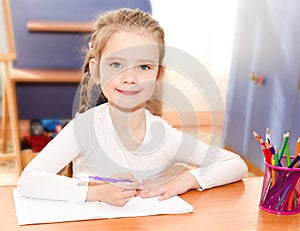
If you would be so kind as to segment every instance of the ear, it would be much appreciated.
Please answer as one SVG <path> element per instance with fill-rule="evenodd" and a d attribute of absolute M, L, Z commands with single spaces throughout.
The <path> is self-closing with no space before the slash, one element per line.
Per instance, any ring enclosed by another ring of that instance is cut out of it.
<path fill-rule="evenodd" d="M 89 62 L 89 68 L 92 69 L 96 63 L 96 59 L 95 58 L 91 58 Z"/>
<path fill-rule="evenodd" d="M 161 65 L 160 65 L 158 70 L 157 79 L 158 80 L 162 80 L 164 76 L 166 71 L 166 67 Z"/>
<path fill-rule="evenodd" d="M 97 66 L 97 62 L 95 58 L 91 58 L 89 62 L 89 68 L 91 76 L 92 79 L 97 83 L 99 83 L 100 80 Z"/>

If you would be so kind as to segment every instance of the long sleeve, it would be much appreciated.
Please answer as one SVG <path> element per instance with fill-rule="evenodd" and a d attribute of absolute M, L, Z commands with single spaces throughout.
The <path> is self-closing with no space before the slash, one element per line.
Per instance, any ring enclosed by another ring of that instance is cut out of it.
<path fill-rule="evenodd" d="M 198 168 L 190 170 L 190 172 L 195 178 L 201 186 L 201 190 L 210 188 L 234 182 L 240 180 L 245 177 L 248 170 L 247 166 L 243 159 L 238 155 L 234 153 L 219 147 L 211 146 L 189 135 L 183 133 L 173 128 L 168 128 L 167 136 L 169 137 L 169 150 L 172 149 L 171 152 L 177 152 L 176 158 L 176 162 L 179 162 L 193 165 L 198 166 Z"/>
<path fill-rule="evenodd" d="M 58 172 L 70 162 L 73 161 L 74 173 L 84 172 L 90 174 L 102 175 L 108 177 L 119 172 L 129 172 L 140 179 L 146 179 L 158 177 L 169 167 L 175 163 L 184 163 L 199 166 L 190 172 L 200 184 L 201 190 L 241 180 L 247 172 L 247 167 L 245 163 L 238 155 L 220 148 L 212 147 L 190 136 L 183 133 L 172 127 L 159 117 L 147 114 L 147 132 L 143 144 L 135 151 L 126 151 L 119 141 L 112 126 L 107 105 L 101 105 L 96 108 L 75 118 L 30 162 L 23 172 L 18 183 L 18 189 L 20 194 L 27 197 L 82 202 L 86 200 L 89 181 L 57 175 Z"/>
<path fill-rule="evenodd" d="M 57 175 L 57 173 L 77 156 L 79 152 L 74 135 L 73 122 L 71 121 L 54 139 L 50 141 L 46 147 L 29 163 L 20 176 L 17 187 L 20 194 L 27 197 L 48 199 L 81 202 L 85 202 L 88 186 L 88 182 L 85 180 L 81 180 L 64 176 Z"/>
<path fill-rule="evenodd" d="M 245 177 L 248 170 L 246 163 L 242 159 L 241 157 L 236 154 L 226 150 L 215 148 L 211 148 L 214 149 L 208 152 L 211 152 L 206 154 L 214 157 L 207 163 L 205 163 L 197 169 L 190 170 L 190 172 L 196 179 L 200 185 L 202 189 L 206 189 L 238 181 Z"/>

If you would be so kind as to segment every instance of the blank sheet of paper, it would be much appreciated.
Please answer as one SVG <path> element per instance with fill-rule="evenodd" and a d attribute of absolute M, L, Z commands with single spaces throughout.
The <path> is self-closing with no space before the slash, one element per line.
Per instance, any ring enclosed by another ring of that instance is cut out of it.
<path fill-rule="evenodd" d="M 133 198 L 123 207 L 117 207 L 101 202 L 97 202 L 75 203 L 71 202 L 47 200 L 35 199 L 23 197 L 18 193 L 17 189 L 13 189 L 13 193 L 16 210 L 17 219 L 19 225 L 43 223 L 48 223 L 70 221 L 95 219 L 125 217 L 131 217 L 164 214 L 176 214 L 193 212 L 193 206 L 177 196 L 171 198 L 160 202 L 157 197 L 144 199 L 137 197 Z"/>

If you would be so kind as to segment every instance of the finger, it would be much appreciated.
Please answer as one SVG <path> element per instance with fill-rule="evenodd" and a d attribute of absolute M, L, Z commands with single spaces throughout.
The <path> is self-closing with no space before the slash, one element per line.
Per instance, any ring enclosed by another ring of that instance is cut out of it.
<path fill-rule="evenodd" d="M 103 182 L 94 180 L 89 180 L 88 185 L 91 186 L 96 186 L 100 185 L 107 184 L 107 182 Z"/>
<path fill-rule="evenodd" d="M 132 196 L 133 195 L 134 197 L 137 193 L 138 189 L 130 189 L 116 186 L 112 186 L 115 188 L 114 191 L 120 193 L 118 194 L 122 196 L 120 197 L 124 197 L 124 195 Z"/>
<path fill-rule="evenodd" d="M 158 178 L 156 179 L 151 179 L 143 180 L 142 184 L 140 184 L 139 188 L 144 190 L 145 189 L 152 189 L 160 186 L 166 183 L 169 180 L 166 178 Z"/>
<path fill-rule="evenodd" d="M 126 190 L 128 191 L 123 191 L 122 196 L 125 198 L 131 198 L 136 196 L 137 192 L 137 190 Z"/>
<path fill-rule="evenodd" d="M 132 190 L 130 191 L 125 191 L 121 193 L 118 197 L 117 199 L 116 197 L 115 203 L 119 206 L 123 206 L 129 201 L 133 198 L 135 197 L 136 191 Z"/>
<path fill-rule="evenodd" d="M 143 198 L 148 198 L 162 195 L 163 191 L 162 191 L 158 189 L 153 189 L 151 190 L 144 190 L 140 191 L 138 195 L 142 197 Z"/>
<path fill-rule="evenodd" d="M 140 184 L 136 181 L 132 181 L 134 182 L 123 182 L 111 183 L 114 185 L 120 188 L 129 189 L 129 190 L 138 189 L 139 185 Z"/>
<path fill-rule="evenodd" d="M 176 194 L 169 192 L 165 192 L 165 193 L 159 196 L 158 199 L 159 200 L 165 200 L 170 198 L 176 195 Z"/>

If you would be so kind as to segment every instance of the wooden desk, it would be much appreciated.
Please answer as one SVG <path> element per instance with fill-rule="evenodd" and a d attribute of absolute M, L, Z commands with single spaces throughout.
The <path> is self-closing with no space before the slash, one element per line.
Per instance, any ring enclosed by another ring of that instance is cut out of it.
<path fill-rule="evenodd" d="M 232 184 L 215 188 L 201 192 L 194 190 L 182 195 L 182 198 L 192 204 L 195 209 L 194 213 L 175 215 L 164 215 L 143 217 L 127 218 L 104 219 L 84 221 L 68 222 L 47 224 L 18 226 L 16 218 L 12 192 L 14 186 L 0 187 L 0 226 L 2 231 L 19 230 L 61 230 L 66 231 L 87 230 L 91 231 L 96 230 L 158 230 L 162 231 L 167 230 L 186 230 L 190 231 L 197 230 L 229 230 L 233 231 L 256 230 L 270 230 L 274 231 L 279 230 L 299 230 L 300 220 L 300 215 L 276 215 L 260 210 L 258 206 L 259 202 L 262 183 L 262 177 L 255 177 L 251 178 L 246 178 L 242 181 Z"/>

